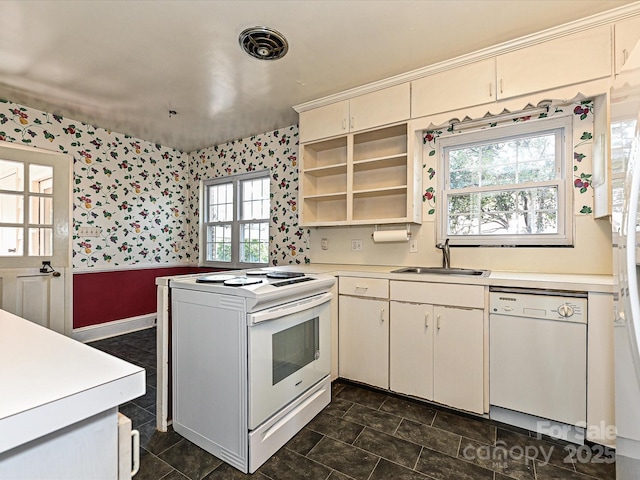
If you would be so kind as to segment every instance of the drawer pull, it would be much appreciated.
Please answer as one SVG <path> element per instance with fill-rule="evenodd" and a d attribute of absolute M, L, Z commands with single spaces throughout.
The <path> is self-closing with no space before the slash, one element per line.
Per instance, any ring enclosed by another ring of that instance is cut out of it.
<path fill-rule="evenodd" d="M 442 316 L 438 315 L 436 317 L 436 325 L 438 330 L 440 330 L 440 321 L 441 317 Z"/>
<path fill-rule="evenodd" d="M 492 98 L 493 96 L 493 84 L 491 81 L 489 84 L 489 97 Z"/>
<path fill-rule="evenodd" d="M 381 313 L 380 318 L 381 322 L 384 322 L 385 320 L 385 309 L 383 309 L 385 308 L 381 309 Z"/>
<path fill-rule="evenodd" d="M 429 313 L 425 313 L 425 322 L 424 324 L 425 328 L 428 328 Z"/>
<path fill-rule="evenodd" d="M 355 288 L 357 290 L 364 290 L 364 291 L 368 290 L 368 286 L 364 286 L 356 285 Z"/>

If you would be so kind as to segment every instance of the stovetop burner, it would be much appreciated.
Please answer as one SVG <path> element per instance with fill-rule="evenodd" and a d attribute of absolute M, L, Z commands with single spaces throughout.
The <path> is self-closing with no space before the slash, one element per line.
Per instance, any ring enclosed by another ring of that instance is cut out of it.
<path fill-rule="evenodd" d="M 274 272 L 270 272 L 266 273 L 267 278 L 284 279 L 295 278 L 300 277 L 304 277 L 305 274 L 300 272 L 291 272 L 281 271 L 278 271 Z"/>

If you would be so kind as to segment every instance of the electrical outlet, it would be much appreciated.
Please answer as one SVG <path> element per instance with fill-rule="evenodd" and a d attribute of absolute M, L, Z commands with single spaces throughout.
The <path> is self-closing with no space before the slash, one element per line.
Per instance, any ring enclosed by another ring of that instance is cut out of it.
<path fill-rule="evenodd" d="M 99 227 L 79 227 L 77 232 L 77 236 L 82 238 L 95 237 L 99 237 L 101 234 L 101 228 Z"/>
<path fill-rule="evenodd" d="M 352 251 L 362 251 L 363 249 L 363 244 L 361 239 L 352 239 L 352 248 L 351 246 Z"/>
<path fill-rule="evenodd" d="M 412 237 L 409 243 L 409 252 L 412 253 L 418 253 L 418 243 L 417 239 L 413 238 Z"/>
<path fill-rule="evenodd" d="M 328 250 L 328 239 L 326 238 L 322 238 L 321 241 L 321 249 L 324 250 Z"/>

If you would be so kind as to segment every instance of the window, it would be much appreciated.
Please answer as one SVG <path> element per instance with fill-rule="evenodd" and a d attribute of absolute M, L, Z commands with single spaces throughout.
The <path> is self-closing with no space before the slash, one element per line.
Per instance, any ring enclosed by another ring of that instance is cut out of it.
<path fill-rule="evenodd" d="M 573 238 L 569 176 L 566 169 L 570 168 L 571 148 L 571 116 L 564 117 L 525 122 L 468 133 L 462 133 L 440 140 L 442 167 L 443 200 L 440 204 L 440 241 L 449 238 L 451 245 L 571 245 Z"/>
<path fill-rule="evenodd" d="M 44 256 L 49 258 L 53 253 L 53 166 L 26 162 L 0 159 L 0 257 L 21 257 L 25 256 L 36 257 Z"/>
<path fill-rule="evenodd" d="M 203 181 L 203 198 L 201 239 L 203 239 L 201 251 L 202 263 L 219 266 L 223 264 L 228 267 L 267 264 L 269 260 L 269 244 L 270 180 L 268 172 L 257 172 Z"/>

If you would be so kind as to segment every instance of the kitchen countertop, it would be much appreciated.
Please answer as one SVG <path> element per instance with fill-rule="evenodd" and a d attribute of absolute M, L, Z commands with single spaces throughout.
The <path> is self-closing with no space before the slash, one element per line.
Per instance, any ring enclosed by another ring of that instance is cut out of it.
<path fill-rule="evenodd" d="M 269 270 L 283 270 L 295 272 L 314 273 L 323 273 L 340 277 L 358 277 L 385 278 L 392 280 L 439 283 L 455 283 L 469 285 L 482 285 L 525 288 L 534 288 L 558 290 L 569 290 L 599 293 L 614 293 L 613 275 L 556 273 L 510 272 L 491 270 L 489 277 L 479 277 L 456 275 L 421 274 L 411 273 L 390 273 L 405 266 L 373 265 L 348 265 L 321 263 L 309 263 L 302 265 L 281 265 L 274 267 L 263 267 Z M 156 285 L 168 285 L 169 277 L 160 277 L 156 279 Z M 184 277 L 199 277 L 201 273 L 180 276 Z M 240 276 L 244 270 L 235 270 Z"/>
<path fill-rule="evenodd" d="M 390 280 L 481 285 L 528 288 L 583 291 L 598 293 L 612 293 L 614 290 L 613 275 L 540 273 L 497 271 L 492 271 L 488 277 L 428 274 L 402 273 L 390 273 L 403 266 L 364 265 L 324 264 L 311 264 L 300 265 L 284 265 L 273 267 L 264 267 L 273 270 L 297 271 L 307 273 L 323 273 L 338 276 L 381 278 L 386 278 Z M 168 276 L 157 279 L 157 285 L 167 285 Z M 243 270 L 237 270 L 238 275 L 242 274 Z M 199 276 L 202 274 L 193 274 L 189 276 Z"/>
<path fill-rule="evenodd" d="M 4 452 L 129 401 L 145 394 L 145 370 L 5 311 L 0 310 L 0 393 L 0 453 Z"/>

